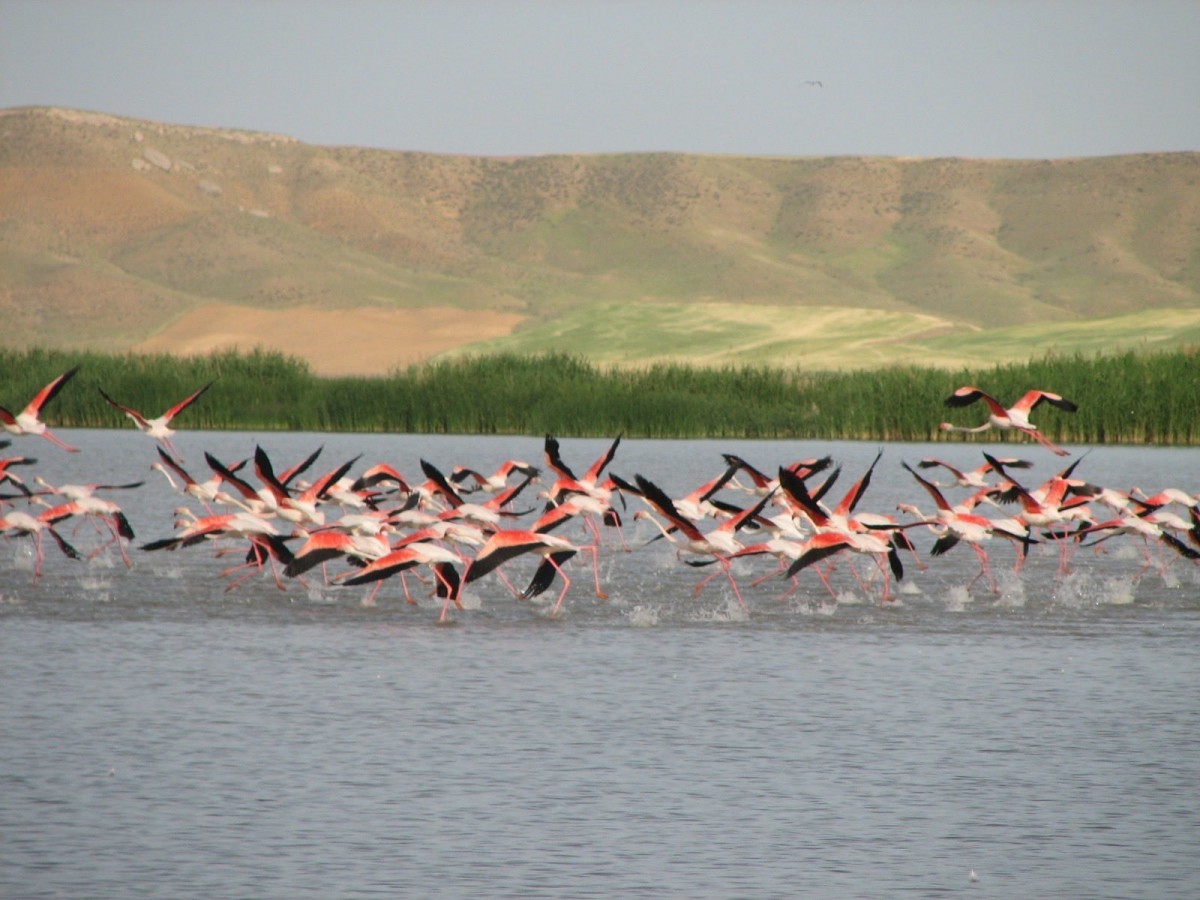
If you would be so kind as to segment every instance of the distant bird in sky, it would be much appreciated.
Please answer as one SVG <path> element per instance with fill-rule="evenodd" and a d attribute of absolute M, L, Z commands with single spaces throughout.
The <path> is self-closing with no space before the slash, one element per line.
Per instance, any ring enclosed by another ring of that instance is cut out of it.
<path fill-rule="evenodd" d="M 821 88 L 823 87 L 823 82 L 819 80 L 806 80 L 804 83 L 805 86 L 811 86 Z"/>

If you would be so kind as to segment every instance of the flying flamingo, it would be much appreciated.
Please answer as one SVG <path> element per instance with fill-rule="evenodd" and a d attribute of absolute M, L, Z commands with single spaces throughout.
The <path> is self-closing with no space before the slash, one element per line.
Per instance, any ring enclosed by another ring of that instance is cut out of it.
<path fill-rule="evenodd" d="M 506 489 L 509 476 L 515 471 L 523 475 L 534 477 L 539 476 L 539 469 L 523 461 L 510 459 L 504 462 L 491 475 L 484 475 L 465 466 L 454 466 L 449 480 L 456 485 L 461 493 L 466 493 L 481 490 L 487 493 L 497 493 Z M 473 481 L 475 486 L 467 488 L 462 485 L 469 480 Z"/>
<path fill-rule="evenodd" d="M 176 416 L 193 403 L 211 387 L 213 382 L 206 384 L 156 418 L 148 418 L 138 411 L 117 402 L 102 389 L 98 388 L 100 394 L 107 403 L 125 414 L 141 432 L 160 442 L 164 448 L 174 456 L 183 459 L 170 440 L 175 431 L 169 426 Z"/>
<path fill-rule="evenodd" d="M 1048 537 L 1059 541 L 1060 547 L 1059 574 L 1066 574 L 1069 568 L 1068 542 L 1069 527 L 1072 522 L 1081 522 L 1083 527 L 1093 524 L 1089 501 L 1101 491 L 1098 487 L 1069 478 L 1074 464 L 1056 475 L 1035 491 L 1030 491 L 1016 482 L 1007 474 L 1002 463 L 985 454 L 996 470 L 1007 482 L 997 494 L 1003 502 L 1020 501 L 1022 508 L 1021 520 L 1030 527 L 1048 529 Z M 1054 531 L 1057 525 L 1062 531 Z"/>
<path fill-rule="evenodd" d="M 21 456 L 0 458 L 0 484 L 6 481 L 10 482 L 27 497 L 31 496 L 31 492 L 22 479 L 8 469 L 13 466 L 36 464 L 38 460 Z M 11 443 L 6 440 L 0 443 L 0 449 L 7 446 Z"/>
<path fill-rule="evenodd" d="M 744 471 L 753 483 L 749 486 L 743 485 L 733 476 L 729 486 L 741 489 L 762 497 L 779 487 L 779 478 L 771 478 L 737 455 L 726 453 L 723 457 L 732 470 L 730 474 L 736 476 L 737 471 Z M 817 459 L 813 458 L 797 461 L 785 467 L 793 474 L 805 479 L 826 469 L 832 462 L 830 455 Z"/>
<path fill-rule="evenodd" d="M 945 405 L 952 408 L 966 407 L 982 399 L 990 409 L 987 422 L 975 427 L 956 426 L 948 422 L 941 423 L 939 429 L 946 432 L 977 433 L 993 428 L 1004 430 L 1015 429 L 1028 435 L 1059 456 L 1069 455 L 1067 451 L 1053 444 L 1029 420 L 1029 416 L 1036 407 L 1044 402 L 1068 412 L 1075 412 L 1078 408 L 1076 404 L 1054 393 L 1036 389 L 1027 391 L 1013 407 L 1006 408 L 993 397 L 972 385 L 959 388 L 945 401 Z"/>
<path fill-rule="evenodd" d="M 628 548 L 622 532 L 620 515 L 612 503 L 614 492 L 619 490 L 619 479 L 608 477 L 601 480 L 601 475 L 613 458 L 622 438 L 621 434 L 617 436 L 604 454 L 597 458 L 584 474 L 578 477 L 561 458 L 559 443 L 552 435 L 546 434 L 544 445 L 544 456 L 548 467 L 557 475 L 557 479 L 545 495 L 554 503 L 561 503 L 573 496 L 584 495 L 591 498 L 599 509 L 583 509 L 585 520 L 594 515 L 605 525 L 616 529 L 619 539 L 627 552 Z M 594 530 L 599 541 L 599 531 L 597 526 Z"/>
<path fill-rule="evenodd" d="M 285 538 L 272 523 L 260 516 L 246 511 L 197 517 L 188 508 L 184 507 L 178 511 L 191 519 L 185 526 L 177 522 L 178 531 L 174 537 L 154 541 L 141 545 L 144 551 L 173 550 L 224 537 L 242 538 L 250 542 L 248 561 L 242 566 L 236 566 L 221 573 L 222 578 L 246 566 L 252 566 L 260 570 L 265 562 L 270 561 L 276 585 L 281 591 L 286 589 L 275 567 L 275 559 L 281 560 L 285 565 L 291 561 L 293 555 L 284 542 Z M 230 591 L 250 575 L 229 583 L 225 590 Z"/>
<path fill-rule="evenodd" d="M 22 411 L 15 415 L 5 408 L 0 407 L 0 424 L 9 432 L 16 435 L 39 435 L 67 452 L 79 452 L 78 448 L 70 446 L 54 435 L 40 419 L 41 411 L 48 402 L 53 399 L 68 381 L 77 373 L 80 366 L 76 365 L 41 389 Z"/>
<path fill-rule="evenodd" d="M 292 560 L 285 567 L 284 574 L 290 577 L 298 577 L 318 565 L 322 565 L 333 559 L 345 557 L 365 563 L 373 561 L 387 554 L 391 548 L 388 541 L 377 532 L 372 534 L 354 530 L 345 530 L 332 527 L 311 534 L 300 548 L 294 552 Z"/>
<path fill-rule="evenodd" d="M 599 502 L 584 494 L 572 494 L 569 499 L 557 505 L 549 503 L 539 518 L 528 529 L 537 533 L 549 533 L 571 519 L 578 517 L 584 524 L 584 529 L 593 536 L 593 543 L 578 548 L 592 553 L 595 591 L 597 599 L 607 599 L 608 595 L 601 587 L 598 565 L 599 541 L 598 527 L 589 520 L 588 515 L 603 515 L 605 509 Z M 538 595 L 547 588 L 553 580 L 555 570 L 551 561 L 547 559 L 542 563 L 529 586 L 522 595 L 526 598 Z"/>
<path fill-rule="evenodd" d="M 945 461 L 935 458 L 925 458 L 918 462 L 918 468 L 925 469 L 939 467 L 946 469 L 955 479 L 955 483 L 958 487 L 981 489 L 991 486 L 985 479 L 988 474 L 995 471 L 993 464 L 987 461 L 982 465 L 970 471 L 964 471 Z M 1003 458 L 999 460 L 1006 468 L 1029 468 L 1033 465 L 1027 461 L 1016 458 Z M 931 482 L 939 487 L 947 486 L 937 482 Z"/>
<path fill-rule="evenodd" d="M 1150 538 L 1164 543 L 1186 558 L 1193 560 L 1200 559 L 1200 551 L 1194 550 L 1166 529 L 1183 525 L 1183 530 L 1189 532 L 1194 529 L 1178 517 L 1171 514 L 1165 522 L 1155 518 L 1156 510 L 1151 506 L 1139 512 L 1125 512 L 1112 519 L 1085 526 L 1074 533 L 1075 539 L 1080 540 L 1085 535 L 1104 531 L 1103 536 L 1083 546 L 1095 546 L 1112 537 L 1122 534 L 1140 536 L 1143 541 L 1144 572 L 1153 565 L 1149 547 Z M 1165 572 L 1166 564 L 1162 560 L 1160 549 L 1160 569 Z"/>

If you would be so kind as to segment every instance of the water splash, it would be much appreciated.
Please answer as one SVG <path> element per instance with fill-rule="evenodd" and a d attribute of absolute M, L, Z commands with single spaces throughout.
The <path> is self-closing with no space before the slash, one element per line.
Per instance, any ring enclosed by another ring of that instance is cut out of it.
<path fill-rule="evenodd" d="M 944 601 L 944 608 L 949 612 L 963 612 L 973 603 L 973 599 L 969 591 L 965 585 L 955 585 L 948 588 Z"/>
<path fill-rule="evenodd" d="M 862 605 L 864 602 L 864 598 L 852 590 L 848 589 L 844 589 L 837 594 L 836 601 L 837 605 L 842 606 L 851 606 Z"/>
<path fill-rule="evenodd" d="M 659 625 L 659 613 L 657 609 L 639 605 L 637 605 L 628 610 L 626 614 L 626 619 L 631 626 L 641 628 L 651 628 Z"/>
<path fill-rule="evenodd" d="M 1075 570 L 1062 577 L 1051 595 L 1052 600 L 1069 608 L 1083 608 L 1106 605 L 1128 605 L 1135 601 L 1135 591 L 1138 580 L 1135 576 L 1127 575 L 1107 576 L 1094 574 L 1084 570 Z"/>
<path fill-rule="evenodd" d="M 1020 609 L 1025 607 L 1027 602 L 1025 586 L 1025 580 L 1013 571 L 1009 570 L 1001 573 L 997 577 L 997 586 L 1000 590 L 1000 595 L 997 601 L 997 606 L 1010 609 Z"/>

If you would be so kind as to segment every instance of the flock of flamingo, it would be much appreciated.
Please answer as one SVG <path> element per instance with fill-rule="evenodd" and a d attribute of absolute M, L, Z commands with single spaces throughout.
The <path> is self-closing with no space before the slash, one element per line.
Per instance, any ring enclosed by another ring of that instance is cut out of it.
<path fill-rule="evenodd" d="M 410 481 L 388 463 L 373 464 L 352 475 L 357 456 L 310 480 L 303 478 L 322 452 L 281 470 L 259 446 L 251 459 L 227 463 L 205 452 L 208 473 L 195 477 L 186 470 L 171 440 L 173 420 L 212 387 L 208 383 L 154 419 L 99 393 L 159 445 L 153 468 L 192 505 L 178 506 L 172 535 L 139 545 L 146 553 L 203 546 L 240 560 L 220 571 L 227 590 L 268 569 L 281 590 L 317 575 L 330 585 L 372 585 L 362 602 L 372 605 L 383 583 L 397 577 L 407 603 L 417 604 L 405 577 L 412 573 L 440 603 L 443 622 L 471 584 L 492 573 L 519 600 L 538 596 L 562 580 L 550 615 L 558 615 L 571 584 L 567 560 L 590 557 L 595 595 L 604 599 L 599 559 L 605 545 L 631 550 L 622 527 L 627 516 L 653 524 L 654 538 L 673 542 L 678 559 L 692 567 L 715 567 L 693 587 L 695 594 L 723 575 L 739 605 L 747 607 L 734 570 L 750 557 L 768 557 L 775 565 L 750 583 L 755 586 L 771 578 L 789 583 L 787 594 L 800 589 L 799 575 L 810 568 L 836 600 L 832 579 L 839 561 L 855 554 L 872 562 L 847 568 L 865 592 L 878 579 L 880 604 L 894 599 L 891 583 L 904 577 L 903 555 L 925 569 L 913 535 L 932 531 L 934 558 L 963 542 L 978 556 L 979 569 L 967 589 L 984 577 L 993 593 L 999 592 L 986 547 L 995 538 L 1013 545 L 1017 573 L 1035 544 L 1057 544 L 1060 575 L 1068 570 L 1075 550 L 1124 534 L 1141 539 L 1146 569 L 1154 564 L 1150 548 L 1168 549 L 1189 560 L 1200 560 L 1200 497 L 1172 487 L 1154 493 L 1101 487 L 1074 476 L 1081 457 L 1038 486 L 1023 486 L 1012 473 L 1031 467 L 1027 460 L 983 454 L 984 464 L 967 472 L 935 457 L 902 464 L 934 506 L 932 513 L 903 502 L 891 513 L 869 513 L 858 509 L 883 451 L 837 501 L 827 500 L 841 472 L 830 457 L 799 460 L 768 474 L 730 453 L 714 477 L 683 496 L 673 497 L 645 475 L 625 479 L 609 470 L 621 441 L 620 435 L 580 476 L 562 459 L 558 440 L 546 434 L 543 467 L 511 459 L 488 475 L 459 464 L 447 472 L 421 459 L 422 481 Z M 37 461 L 21 456 L 0 457 L 0 484 L 15 492 L 0 494 L 0 535 L 31 538 L 35 548 L 34 581 L 43 573 L 43 536 L 48 534 L 66 557 L 81 558 L 59 529 L 70 520 L 90 520 L 104 539 L 91 556 L 115 544 L 128 567 L 133 530 L 118 504 L 104 495 L 144 484 L 51 484 L 39 476 L 25 480 L 16 471 Z M 944 403 L 953 408 L 984 402 L 988 419 L 973 429 L 942 423 L 942 431 L 1015 430 L 1059 456 L 1070 455 L 1039 432 L 1029 416 L 1043 402 L 1072 413 L 1077 406 L 1051 391 L 1031 390 L 1008 408 L 977 387 L 960 387 Z M 68 452 L 79 452 L 52 433 L 41 418 L 44 408 L 77 373 L 77 366 L 45 386 L 18 415 L 0 407 L 0 423 L 10 434 L 39 436 Z M 518 556 L 539 559 L 526 587 L 514 586 L 503 567 Z M 950 490 L 967 492 L 963 499 L 949 499 Z"/>

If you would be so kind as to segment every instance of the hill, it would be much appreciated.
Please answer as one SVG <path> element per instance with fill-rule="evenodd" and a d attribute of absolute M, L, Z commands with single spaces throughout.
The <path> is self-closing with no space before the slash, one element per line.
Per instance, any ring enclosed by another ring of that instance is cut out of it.
<path fill-rule="evenodd" d="M 318 372 L 378 372 L 440 354 L 528 348 L 576 352 L 600 363 L 638 364 L 663 359 L 717 364 L 755 362 L 839 369 L 905 361 L 948 365 L 1022 359 L 1044 351 L 1200 344 L 1200 154 L 1180 153 L 1037 161 L 883 158 L 752 158 L 659 154 L 486 158 L 308 145 L 283 135 L 164 124 L 52 107 L 0 110 L 0 345 L 197 352 L 234 345 L 274 347 L 310 359 Z"/>

